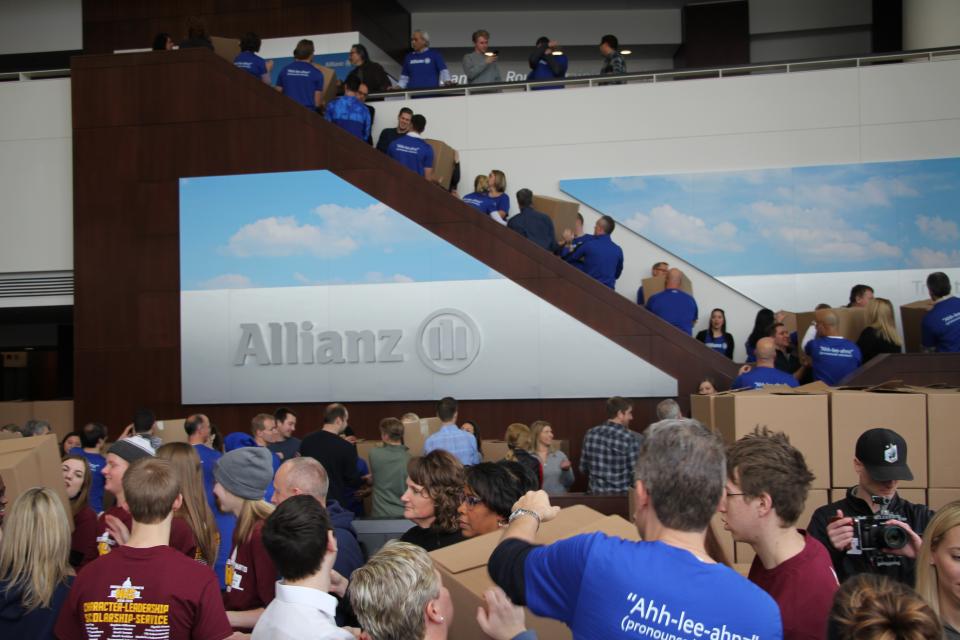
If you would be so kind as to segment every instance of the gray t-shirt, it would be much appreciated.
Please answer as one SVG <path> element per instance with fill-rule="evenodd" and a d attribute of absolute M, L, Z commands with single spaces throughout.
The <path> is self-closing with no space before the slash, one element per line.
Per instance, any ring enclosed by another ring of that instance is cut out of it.
<path fill-rule="evenodd" d="M 464 73 L 466 74 L 468 84 L 474 84 L 502 82 L 502 78 L 497 62 L 486 64 L 486 55 L 473 51 L 463 57 L 462 65 Z"/>

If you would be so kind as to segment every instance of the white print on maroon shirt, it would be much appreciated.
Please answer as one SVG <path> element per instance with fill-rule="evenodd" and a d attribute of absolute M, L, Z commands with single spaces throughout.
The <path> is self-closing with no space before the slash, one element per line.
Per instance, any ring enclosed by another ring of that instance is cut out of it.
<path fill-rule="evenodd" d="M 243 577 L 248 571 L 248 567 L 236 561 L 237 552 L 237 548 L 235 547 L 225 566 L 225 581 L 226 591 L 229 592 L 234 590 L 239 591 L 243 591 L 241 585 Z"/>
<path fill-rule="evenodd" d="M 86 632 L 89 638 L 101 638 L 106 634 L 106 638 L 148 638 L 152 640 L 168 640 L 170 636 L 169 621 L 169 604 L 143 601 L 144 586 L 135 585 L 129 576 L 120 585 L 111 585 L 105 601 L 91 601 L 83 603 L 83 612 Z"/>
<path fill-rule="evenodd" d="M 621 620 L 620 626 L 621 630 L 640 637 L 659 638 L 671 637 L 680 640 L 704 639 L 709 640 L 760 640 L 757 634 L 745 635 L 739 634 L 728 628 L 725 624 L 720 627 L 706 625 L 687 616 L 687 612 L 681 609 L 677 616 L 663 604 L 634 593 L 629 593 L 626 598 L 628 602 L 633 603 L 631 609 Z"/>

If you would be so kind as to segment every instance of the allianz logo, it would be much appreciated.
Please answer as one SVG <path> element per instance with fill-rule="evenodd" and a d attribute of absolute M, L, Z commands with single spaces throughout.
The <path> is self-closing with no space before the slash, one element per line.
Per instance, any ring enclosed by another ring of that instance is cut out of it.
<path fill-rule="evenodd" d="M 290 322 L 240 323 L 241 334 L 237 343 L 232 362 L 233 366 L 261 365 L 323 365 L 401 363 L 411 360 L 414 353 L 422 364 L 435 373 L 449 375 L 461 372 L 471 365 L 479 354 L 482 340 L 478 325 L 469 315 L 457 309 L 443 308 L 428 315 L 420 324 L 414 336 L 406 337 L 403 329 L 355 330 L 335 331 L 318 328 L 312 321 Z"/>

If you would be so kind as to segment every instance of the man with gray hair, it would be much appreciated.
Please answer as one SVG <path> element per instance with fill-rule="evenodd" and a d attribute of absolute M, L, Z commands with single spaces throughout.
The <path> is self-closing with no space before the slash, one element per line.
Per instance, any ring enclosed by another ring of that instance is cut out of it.
<path fill-rule="evenodd" d="M 679 404 L 674 399 L 668 398 L 659 402 L 656 408 L 656 412 L 658 421 L 665 420 L 674 420 L 682 417 L 682 413 Z"/>
<path fill-rule="evenodd" d="M 491 577 L 515 603 L 525 605 L 536 615 L 554 618 L 566 623 L 576 638 L 679 637 L 736 637 L 763 640 L 783 638 L 779 608 L 770 596 L 725 565 L 716 562 L 705 550 L 706 530 L 722 499 L 727 468 L 721 438 L 695 420 L 681 419 L 658 422 L 646 431 L 635 468 L 635 520 L 642 542 L 633 542 L 599 533 L 582 534 L 544 546 L 534 544 L 540 523 L 555 518 L 558 512 L 544 491 L 529 492 L 515 503 L 504 538 L 492 554 L 487 568 Z"/>
<path fill-rule="evenodd" d="M 344 576 L 350 576 L 353 571 L 364 564 L 364 556 L 359 544 L 357 535 L 352 525 L 354 517 L 350 511 L 346 510 L 335 500 L 328 500 L 327 495 L 329 484 L 328 474 L 322 464 L 312 457 L 297 457 L 286 461 L 279 467 L 274 477 L 272 503 L 278 506 L 289 498 L 298 495 L 309 495 L 326 508 L 337 543 L 337 555 L 334 569 Z"/>
<path fill-rule="evenodd" d="M 21 431 L 23 437 L 41 436 L 49 434 L 51 431 L 49 421 L 32 419 L 28 420 Z"/>
<path fill-rule="evenodd" d="M 415 30 L 411 37 L 411 44 L 413 51 L 407 54 L 404 59 L 398 86 L 403 89 L 428 89 L 451 83 L 450 73 L 440 53 L 429 48 L 429 34 L 422 30 Z"/>

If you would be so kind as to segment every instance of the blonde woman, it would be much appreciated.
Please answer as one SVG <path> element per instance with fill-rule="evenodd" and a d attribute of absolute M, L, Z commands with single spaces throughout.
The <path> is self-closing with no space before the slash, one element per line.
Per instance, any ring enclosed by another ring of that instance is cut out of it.
<path fill-rule="evenodd" d="M 502 224 L 506 225 L 510 207 L 510 201 L 509 197 L 505 192 L 507 188 L 507 184 L 505 175 L 501 170 L 493 169 L 490 173 L 487 179 L 488 185 L 488 196 L 492 201 L 490 217 Z"/>
<path fill-rule="evenodd" d="M 517 462 L 530 470 L 537 478 L 541 485 L 543 478 L 543 471 L 541 461 L 533 454 L 534 442 L 530 429 L 527 425 L 520 423 L 512 423 L 506 430 L 504 439 L 508 447 L 508 452 L 504 459 L 508 461 Z"/>
<path fill-rule="evenodd" d="M 916 590 L 939 617 L 944 627 L 944 637 L 950 640 L 960 639 L 960 501 L 954 501 L 937 510 L 936 514 L 925 530 L 917 564 Z"/>
<path fill-rule="evenodd" d="M 214 516 L 207 501 L 203 482 L 201 461 L 193 446 L 182 442 L 171 442 L 159 448 L 155 457 L 168 460 L 180 486 L 183 499 L 181 508 L 175 512 L 175 517 L 182 519 L 189 525 L 196 543 L 195 559 L 211 567 L 215 564 L 219 548 L 220 539 Z"/>
<path fill-rule="evenodd" d="M 71 537 L 68 517 L 60 500 L 51 489 L 35 487 L 28 490 L 17 498 L 6 514 L 3 543 L 0 547 L 0 611 L 0 638 L 54 638 L 53 631 L 60 609 L 69 592 L 73 579 L 73 571 L 69 564 Z"/>
<path fill-rule="evenodd" d="M 567 493 L 574 480 L 574 474 L 571 463 L 563 452 L 559 450 L 555 442 L 551 424 L 543 420 L 538 420 L 531 424 L 532 437 L 534 444 L 534 452 L 542 465 L 543 475 L 542 489 L 550 495 Z"/>
<path fill-rule="evenodd" d="M 866 306 L 865 316 L 866 326 L 857 340 L 857 344 L 861 351 L 863 364 L 881 353 L 900 353 L 902 350 L 900 337 L 897 332 L 893 307 L 890 301 L 884 298 L 872 298 Z"/>
<path fill-rule="evenodd" d="M 277 571 L 262 542 L 262 531 L 264 522 L 274 510 L 274 506 L 264 500 L 264 493 L 273 480 L 273 454 L 265 447 L 244 447 L 227 452 L 220 458 L 214 471 L 215 479 L 214 494 L 221 510 L 238 517 L 234 531 L 232 551 L 226 565 L 223 599 L 229 621 L 234 629 L 248 631 L 255 626 L 266 606 L 274 599 Z"/>
<path fill-rule="evenodd" d="M 463 202 L 473 207 L 485 215 L 489 215 L 494 211 L 496 206 L 488 194 L 488 177 L 484 175 L 479 175 L 475 177 L 474 186 L 474 191 L 462 198 Z"/>

